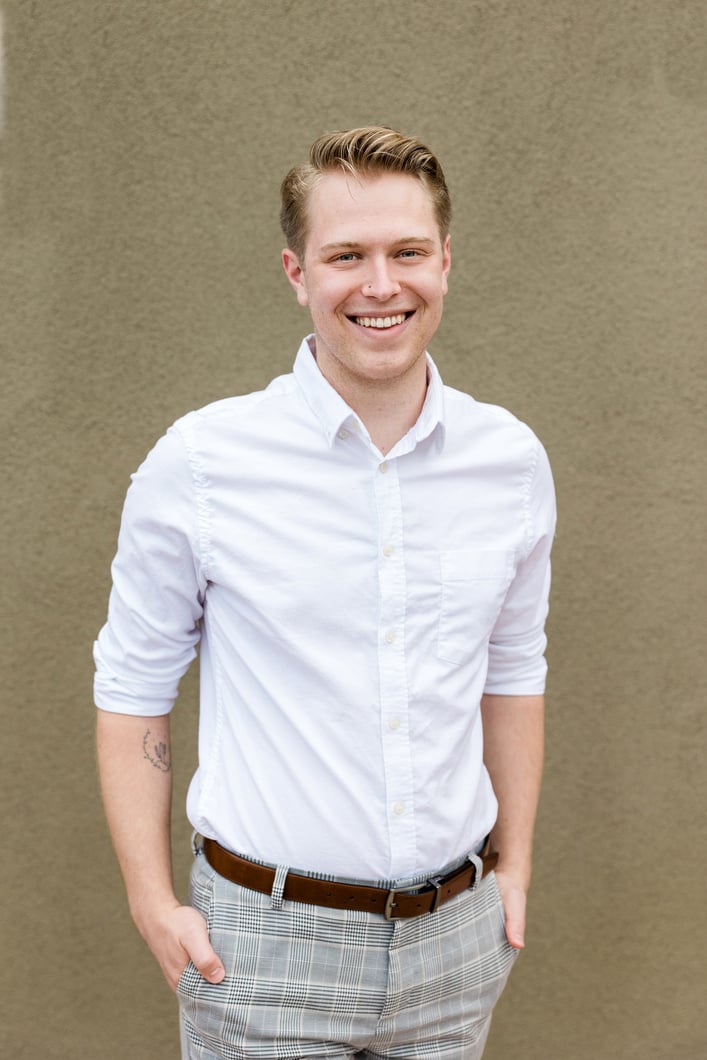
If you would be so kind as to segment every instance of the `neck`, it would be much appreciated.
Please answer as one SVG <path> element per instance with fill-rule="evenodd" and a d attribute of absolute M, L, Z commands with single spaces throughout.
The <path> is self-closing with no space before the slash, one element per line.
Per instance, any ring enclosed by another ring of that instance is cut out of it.
<path fill-rule="evenodd" d="M 417 421 L 426 396 L 426 383 L 425 388 L 417 391 L 414 397 L 398 402 L 391 400 L 380 400 L 381 394 L 373 394 L 370 400 L 356 403 L 348 402 L 357 414 L 367 429 L 373 443 L 383 455 L 387 454 Z"/>
<path fill-rule="evenodd" d="M 410 370 L 399 377 L 382 381 L 340 376 L 334 371 L 324 373 L 329 382 L 358 416 L 366 428 L 373 443 L 383 455 L 387 454 L 417 421 L 425 400 L 427 389 L 427 361 L 423 356 Z"/>

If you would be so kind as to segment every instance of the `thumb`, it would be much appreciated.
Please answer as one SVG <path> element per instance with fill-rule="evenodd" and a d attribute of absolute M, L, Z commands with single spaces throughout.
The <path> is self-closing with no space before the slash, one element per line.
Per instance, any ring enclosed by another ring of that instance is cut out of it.
<path fill-rule="evenodd" d="M 505 917 L 505 926 L 506 936 L 510 945 L 517 949 L 523 949 L 525 944 L 526 904 L 526 895 L 523 889 L 501 875 L 497 873 L 497 879 L 502 900 Z"/>
<path fill-rule="evenodd" d="M 205 921 L 200 917 L 182 938 L 181 943 L 193 963 L 203 978 L 214 984 L 221 982 L 225 976 L 225 969 L 220 959 L 211 945 Z"/>
<path fill-rule="evenodd" d="M 525 945 L 524 937 L 525 933 L 525 915 L 518 910 L 514 909 L 506 917 L 506 936 L 511 946 L 517 949 L 523 949 Z"/>
<path fill-rule="evenodd" d="M 216 984 L 221 982 L 225 976 L 225 969 L 220 959 L 208 941 L 204 940 L 202 944 L 194 948 L 190 955 L 193 963 L 203 978 L 209 982 Z"/>

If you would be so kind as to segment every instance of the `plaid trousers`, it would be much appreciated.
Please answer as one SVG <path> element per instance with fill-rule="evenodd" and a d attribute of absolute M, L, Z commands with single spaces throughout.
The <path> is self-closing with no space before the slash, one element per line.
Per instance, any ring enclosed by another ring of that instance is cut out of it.
<path fill-rule="evenodd" d="M 182 975 L 177 990 L 180 1004 L 182 1060 L 299 1060 L 303 1058 L 393 1058 L 478 1060 L 484 1049 L 494 1006 L 504 987 L 517 953 L 506 941 L 503 910 L 493 872 L 467 891 L 441 906 L 435 913 L 408 920 L 388 921 L 378 914 L 281 901 L 286 870 L 282 870 L 272 896 L 245 889 L 219 876 L 198 852 L 191 874 L 191 902 L 206 918 L 212 942 L 226 969 L 226 978 L 216 986 L 205 981 L 190 962 Z"/>

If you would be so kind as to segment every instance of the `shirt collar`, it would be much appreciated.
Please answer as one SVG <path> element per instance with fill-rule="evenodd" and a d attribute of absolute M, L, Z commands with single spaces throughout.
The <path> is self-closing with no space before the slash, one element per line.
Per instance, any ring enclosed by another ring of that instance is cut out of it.
<path fill-rule="evenodd" d="M 445 417 L 444 388 L 440 374 L 431 356 L 427 352 L 428 384 L 427 391 L 424 403 L 417 421 L 413 428 L 415 441 L 419 442 L 429 437 L 436 431 L 437 448 L 441 450 L 444 444 L 445 430 Z"/>
<path fill-rule="evenodd" d="M 306 401 L 322 427 L 330 447 L 346 421 L 356 416 L 343 399 L 324 377 L 318 367 L 315 356 L 315 335 L 311 334 L 303 339 L 298 351 L 293 370 L 295 378 L 298 383 Z"/>
<path fill-rule="evenodd" d="M 330 447 L 345 424 L 353 425 L 360 424 L 359 418 L 322 374 L 317 365 L 315 355 L 315 335 L 311 334 L 303 339 L 296 357 L 293 372 L 307 403 L 319 421 Z M 439 372 L 430 355 L 426 354 L 428 373 L 428 387 L 424 403 L 418 419 L 408 435 L 417 443 L 428 437 L 437 429 L 437 444 L 439 448 L 443 447 L 445 430 L 444 413 L 444 389 Z"/>

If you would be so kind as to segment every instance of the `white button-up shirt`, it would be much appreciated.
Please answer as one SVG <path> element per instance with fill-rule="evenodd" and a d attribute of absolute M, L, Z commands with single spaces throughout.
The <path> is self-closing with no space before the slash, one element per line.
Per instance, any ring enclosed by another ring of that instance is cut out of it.
<path fill-rule="evenodd" d="M 107 623 L 96 641 L 95 701 L 100 709 L 149 717 L 171 711 L 181 676 L 200 647 L 199 765 L 189 789 L 187 811 L 194 828 L 232 850 L 272 863 L 371 880 L 433 872 L 475 847 L 495 823 L 497 804 L 482 758 L 481 694 L 542 694 L 550 548 L 554 531 L 554 494 L 547 456 L 533 433 L 509 413 L 444 386 L 430 358 L 426 399 L 417 422 L 383 459 L 360 420 L 318 371 L 311 337 L 302 343 L 292 374 L 277 378 L 263 392 L 222 400 L 183 417 L 162 438 L 133 477 L 123 515 Z"/>

